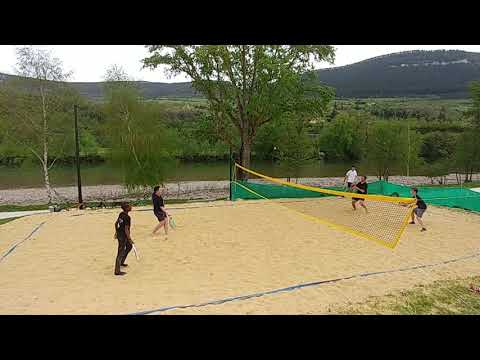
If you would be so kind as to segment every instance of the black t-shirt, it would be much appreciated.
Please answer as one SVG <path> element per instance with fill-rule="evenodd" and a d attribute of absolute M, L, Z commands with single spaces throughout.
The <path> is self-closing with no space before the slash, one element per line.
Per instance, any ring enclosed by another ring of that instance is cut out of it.
<path fill-rule="evenodd" d="M 126 236 L 126 232 L 125 229 L 128 225 L 129 228 L 131 224 L 131 219 L 129 215 L 125 212 L 121 212 L 119 215 L 117 220 L 115 224 L 115 228 L 116 230 L 117 236 Z"/>
<path fill-rule="evenodd" d="M 152 200 L 154 209 L 154 213 L 161 213 L 164 211 L 160 208 L 164 207 L 164 201 L 162 197 L 163 196 L 158 196 L 157 194 L 153 193 L 152 196 Z"/>
<path fill-rule="evenodd" d="M 426 204 L 423 200 L 422 198 L 417 195 L 415 195 L 417 207 L 420 209 L 427 209 L 427 205 Z"/>
<path fill-rule="evenodd" d="M 357 191 L 356 192 L 360 194 L 367 194 L 368 190 L 368 186 L 367 182 L 363 183 L 359 182 L 356 186 L 359 190 L 360 189 L 364 190 L 364 192 L 359 191 L 356 189 Z"/>

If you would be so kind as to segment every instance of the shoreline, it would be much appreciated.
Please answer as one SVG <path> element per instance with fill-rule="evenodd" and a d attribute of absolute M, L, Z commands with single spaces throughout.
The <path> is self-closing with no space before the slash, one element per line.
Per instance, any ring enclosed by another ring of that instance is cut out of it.
<path fill-rule="evenodd" d="M 222 180 L 220 181 L 188 181 L 165 184 L 167 191 L 165 199 L 199 200 L 212 200 L 229 196 L 229 180 Z M 149 198 L 150 193 L 135 192 L 129 193 L 126 188 L 121 185 L 96 185 L 94 186 L 83 186 L 82 190 L 84 201 L 88 202 L 95 201 L 129 201 Z M 32 205 L 47 204 L 48 198 L 45 189 L 41 187 L 35 188 L 28 188 L 0 190 L 0 205 Z M 329 186 L 341 186 L 343 183 L 343 177 L 326 177 L 324 178 L 299 178 L 298 183 L 314 186 L 324 187 Z M 431 178 L 424 176 L 390 176 L 389 182 L 406 185 L 432 185 Z M 77 202 L 77 186 L 68 186 L 64 187 L 54 187 L 63 199 L 72 202 Z M 452 184 L 456 183 L 456 177 L 454 173 L 446 177 L 447 184 Z M 369 182 L 376 181 L 378 177 L 372 176 L 368 177 Z M 295 182 L 293 178 L 290 181 Z"/>

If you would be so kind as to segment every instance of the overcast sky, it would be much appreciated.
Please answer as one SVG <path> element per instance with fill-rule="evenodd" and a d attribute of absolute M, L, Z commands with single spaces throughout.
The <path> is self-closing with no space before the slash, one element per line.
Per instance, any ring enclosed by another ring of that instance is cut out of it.
<path fill-rule="evenodd" d="M 113 64 L 121 65 L 127 72 L 137 80 L 164 82 L 174 82 L 189 81 L 186 77 L 182 75 L 175 78 L 168 78 L 163 71 L 158 69 L 154 71 L 142 69 L 141 60 L 149 55 L 145 46 L 135 45 L 61 45 L 51 46 L 45 45 L 40 47 L 52 50 L 55 56 L 61 59 L 66 70 L 74 72 L 71 81 L 82 81 L 87 82 L 102 81 L 107 67 Z M 401 51 L 416 50 L 457 49 L 475 52 L 480 52 L 480 45 L 336 45 L 336 61 L 334 66 L 343 66 L 373 57 Z M 14 74 L 15 60 L 15 45 L 0 45 L 0 72 Z M 329 67 L 329 64 L 319 64 L 319 67 Z"/>

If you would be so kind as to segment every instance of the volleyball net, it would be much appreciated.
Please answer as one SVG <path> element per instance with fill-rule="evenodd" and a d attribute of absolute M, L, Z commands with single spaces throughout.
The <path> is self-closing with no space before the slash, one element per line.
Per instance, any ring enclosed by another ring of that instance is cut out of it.
<path fill-rule="evenodd" d="M 327 188 L 314 186 L 303 183 L 290 182 L 283 179 L 275 178 L 235 164 L 234 169 L 234 175 L 231 186 L 232 200 L 256 200 L 273 203 L 294 212 L 308 220 L 324 224 L 341 231 L 363 238 L 374 241 L 389 248 L 393 248 L 397 245 L 408 222 L 414 207 L 415 199 L 406 197 L 364 194 L 343 188 L 331 187 Z M 355 201 L 356 211 L 351 204 Z M 362 201 L 365 207 L 360 206 Z"/>

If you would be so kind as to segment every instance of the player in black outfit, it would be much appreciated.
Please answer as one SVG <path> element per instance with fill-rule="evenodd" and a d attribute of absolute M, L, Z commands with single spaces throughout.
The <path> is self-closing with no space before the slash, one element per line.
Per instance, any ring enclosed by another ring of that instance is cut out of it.
<path fill-rule="evenodd" d="M 367 194 L 368 192 L 368 185 L 366 181 L 366 176 L 362 176 L 359 178 L 361 178 L 360 182 L 355 185 L 352 186 L 352 190 L 356 192 L 356 193 Z M 364 198 L 352 198 L 352 205 L 354 210 L 356 210 L 356 203 L 357 203 L 362 207 L 364 208 L 367 213 L 368 213 L 367 207 L 365 206 L 364 202 Z"/>
<path fill-rule="evenodd" d="M 415 224 L 415 218 L 416 216 L 418 223 L 422 226 L 421 231 L 426 231 L 426 229 L 423 223 L 422 218 L 423 215 L 427 208 L 426 204 L 420 196 L 418 196 L 418 189 L 416 188 L 412 188 L 411 191 L 413 196 L 416 200 L 416 208 L 413 210 L 412 215 L 412 220 L 409 224 Z"/>
<path fill-rule="evenodd" d="M 153 231 L 152 235 L 155 235 L 158 230 L 164 227 L 165 231 L 165 239 L 167 239 L 168 233 L 168 214 L 165 208 L 164 201 L 162 196 L 163 192 L 163 188 L 159 186 L 155 186 L 154 191 L 152 195 L 153 209 L 154 215 L 158 218 L 159 223 Z"/>
<path fill-rule="evenodd" d="M 125 262 L 129 252 L 131 251 L 133 242 L 131 238 L 130 232 L 131 224 L 131 219 L 128 213 L 133 209 L 128 203 L 123 203 L 121 207 L 123 211 L 119 215 L 117 220 L 115 224 L 115 237 L 118 241 L 118 250 L 115 264 L 115 268 L 114 275 L 125 275 L 126 273 L 121 270 L 121 266 L 125 267 L 128 266 Z"/>

